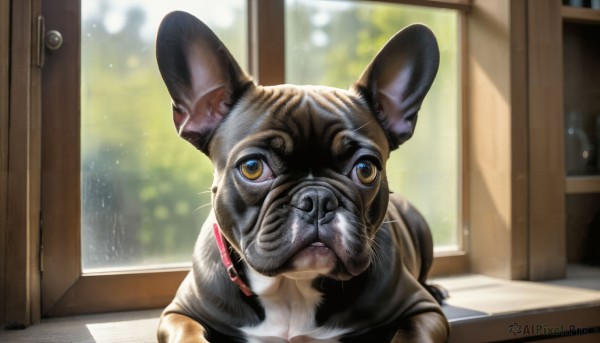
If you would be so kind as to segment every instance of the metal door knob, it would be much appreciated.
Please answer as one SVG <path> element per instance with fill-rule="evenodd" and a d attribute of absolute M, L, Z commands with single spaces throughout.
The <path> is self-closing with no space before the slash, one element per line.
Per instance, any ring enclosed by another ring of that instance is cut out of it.
<path fill-rule="evenodd" d="M 45 47 L 51 50 L 56 50 L 60 48 L 62 46 L 63 42 L 63 37 L 61 33 L 59 31 L 55 30 L 51 30 L 46 33 L 45 42 Z"/>

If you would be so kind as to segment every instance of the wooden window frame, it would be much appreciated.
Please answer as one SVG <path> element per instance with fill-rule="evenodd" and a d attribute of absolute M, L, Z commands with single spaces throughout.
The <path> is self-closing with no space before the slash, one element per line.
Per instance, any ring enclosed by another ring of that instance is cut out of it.
<path fill-rule="evenodd" d="M 9 68 L 10 54 L 10 3 L 6 0 L 0 0 L 0 165 L 3 167 L 0 171 L 0 323 L 6 323 L 6 305 L 4 296 L 5 292 L 6 274 L 6 248 L 7 222 L 8 211 L 7 207 L 8 203 L 8 178 L 9 140 L 9 115 L 10 108 L 9 104 L 10 94 Z"/>
<path fill-rule="evenodd" d="M 133 309 L 155 308 L 163 306 L 171 300 L 175 291 L 187 273 L 187 269 L 147 270 L 131 272 L 81 274 L 80 211 L 79 200 L 80 194 L 79 107 L 74 104 L 67 106 L 69 93 L 49 85 L 42 92 L 47 104 L 61 105 L 61 118 L 44 118 L 44 127 L 53 129 L 44 131 L 43 142 L 45 149 L 42 159 L 43 166 L 42 205 L 44 216 L 44 233 L 42 239 L 44 249 L 41 310 L 43 316 L 56 316 Z M 249 20 L 249 56 L 250 72 L 263 85 L 285 83 L 284 65 L 285 55 L 284 46 L 284 1 L 277 0 L 263 1 L 252 0 L 248 2 Z M 60 58 L 44 67 L 44 78 L 73 78 L 72 82 L 79 85 L 79 59 L 73 68 L 73 58 Z M 55 53 L 79 56 L 79 22 L 63 18 L 53 23 L 49 17 L 47 26 L 75 35 L 64 40 L 78 43 L 63 47 Z M 467 272 L 467 257 L 463 250 L 455 254 L 449 253 L 436 259 L 435 275 Z M 49 234 L 58 230 L 62 230 L 60 234 Z M 44 11 L 52 10 L 49 5 Z M 73 4 L 73 11 L 79 9 Z M 48 108 L 50 112 L 59 110 Z"/>
<path fill-rule="evenodd" d="M 35 57 L 39 51 L 36 47 L 39 36 L 36 34 L 37 18 L 41 10 L 40 0 L 0 0 L 0 183 L 0 263 L 0 292 L 0 323 L 4 323 L 6 327 L 19 328 L 40 320 L 40 290 L 39 257 L 39 237 L 38 227 L 40 211 L 41 111 L 40 93 L 41 71 L 35 64 Z"/>
<path fill-rule="evenodd" d="M 172 298 L 176 289 L 187 273 L 187 269 L 145 270 L 131 272 L 82 274 L 81 268 L 80 225 L 80 166 L 79 135 L 80 115 L 78 105 L 64 106 L 70 101 L 66 96 L 71 93 L 49 86 L 41 91 L 47 104 L 60 104 L 61 118 L 44 118 L 44 127 L 53 129 L 44 131 L 43 142 L 45 149 L 42 159 L 43 166 L 42 205 L 44 216 L 44 233 L 42 239 L 44 249 L 41 310 L 43 316 L 55 316 L 134 309 L 155 308 L 165 306 Z M 285 54 L 284 47 L 284 0 L 250 0 L 248 4 L 249 18 L 249 55 L 250 73 L 263 85 L 285 83 L 284 67 Z M 438 275 L 468 272 L 467 254 L 463 251 L 453 253 L 447 253 L 436 258 L 433 274 Z M 79 84 L 79 59 L 73 68 L 73 59 L 63 58 L 48 64 L 44 69 L 44 77 L 51 79 L 57 77 L 72 78 L 75 84 Z M 79 22 L 63 18 L 52 23 L 48 17 L 47 25 L 60 31 L 73 33 L 74 37 L 65 37 L 65 41 L 79 41 Z M 79 57 L 79 43 L 64 47 L 55 52 Z M 53 2 L 53 6 L 44 7 L 44 11 L 49 11 L 57 5 Z M 430 5 L 440 5 L 441 1 L 433 1 Z M 458 2 L 452 0 L 449 4 L 455 7 Z M 62 230 L 60 234 L 49 234 L 58 230 Z M 80 10 L 72 3 L 73 11 Z M 65 70 L 71 69 L 70 73 L 65 75 Z"/>

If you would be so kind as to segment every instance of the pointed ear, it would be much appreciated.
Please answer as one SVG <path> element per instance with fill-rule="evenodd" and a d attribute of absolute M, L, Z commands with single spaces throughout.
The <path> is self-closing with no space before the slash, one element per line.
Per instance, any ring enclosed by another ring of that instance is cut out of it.
<path fill-rule="evenodd" d="M 415 24 L 404 29 L 391 38 L 372 61 L 355 84 L 354 88 L 366 98 L 387 133 L 391 150 L 395 149 L 412 136 L 416 124 L 418 112 L 425 96 L 430 88 L 438 69 L 439 61 L 439 50 L 434 34 L 426 26 Z"/>
<path fill-rule="evenodd" d="M 246 75 L 224 45 L 210 29 L 201 21 L 188 13 L 177 11 L 166 15 L 160 25 L 157 36 L 156 55 L 160 72 L 173 101 L 173 118 L 178 134 L 204 153 L 208 153 L 208 143 L 217 127 L 241 95 L 252 83 L 250 77 Z"/>

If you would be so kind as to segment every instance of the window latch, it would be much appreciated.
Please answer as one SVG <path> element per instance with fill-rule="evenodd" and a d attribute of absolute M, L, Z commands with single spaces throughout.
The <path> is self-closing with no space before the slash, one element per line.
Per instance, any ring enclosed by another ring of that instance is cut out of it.
<path fill-rule="evenodd" d="M 52 51 L 57 50 L 62 46 L 63 42 L 63 37 L 61 33 L 57 30 L 50 30 L 46 32 L 44 16 L 38 16 L 37 21 L 37 41 L 38 45 L 36 57 L 36 65 L 40 68 L 44 66 L 45 58 L 45 50 L 47 49 Z"/>

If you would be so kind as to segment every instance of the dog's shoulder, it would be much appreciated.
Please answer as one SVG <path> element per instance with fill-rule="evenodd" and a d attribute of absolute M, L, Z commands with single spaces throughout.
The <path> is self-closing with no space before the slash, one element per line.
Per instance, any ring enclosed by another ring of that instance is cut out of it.
<path fill-rule="evenodd" d="M 403 261 L 417 280 L 424 284 L 428 272 L 433 262 L 433 240 L 429 226 L 421 213 L 407 200 L 403 197 L 395 193 L 390 195 L 388 210 L 388 221 L 392 229 L 401 240 L 401 245 L 403 248 Z M 414 256 L 420 256 L 420 259 L 414 259 Z"/>
<path fill-rule="evenodd" d="M 404 223 L 409 227 L 419 228 L 421 230 L 428 230 L 428 225 L 425 219 L 422 214 L 418 211 L 416 207 L 405 198 L 397 193 L 391 193 L 390 197 L 388 209 L 388 215 L 394 216 L 394 212 L 398 214 L 395 216 L 401 218 Z M 397 217 L 392 219 L 398 219 Z"/>

